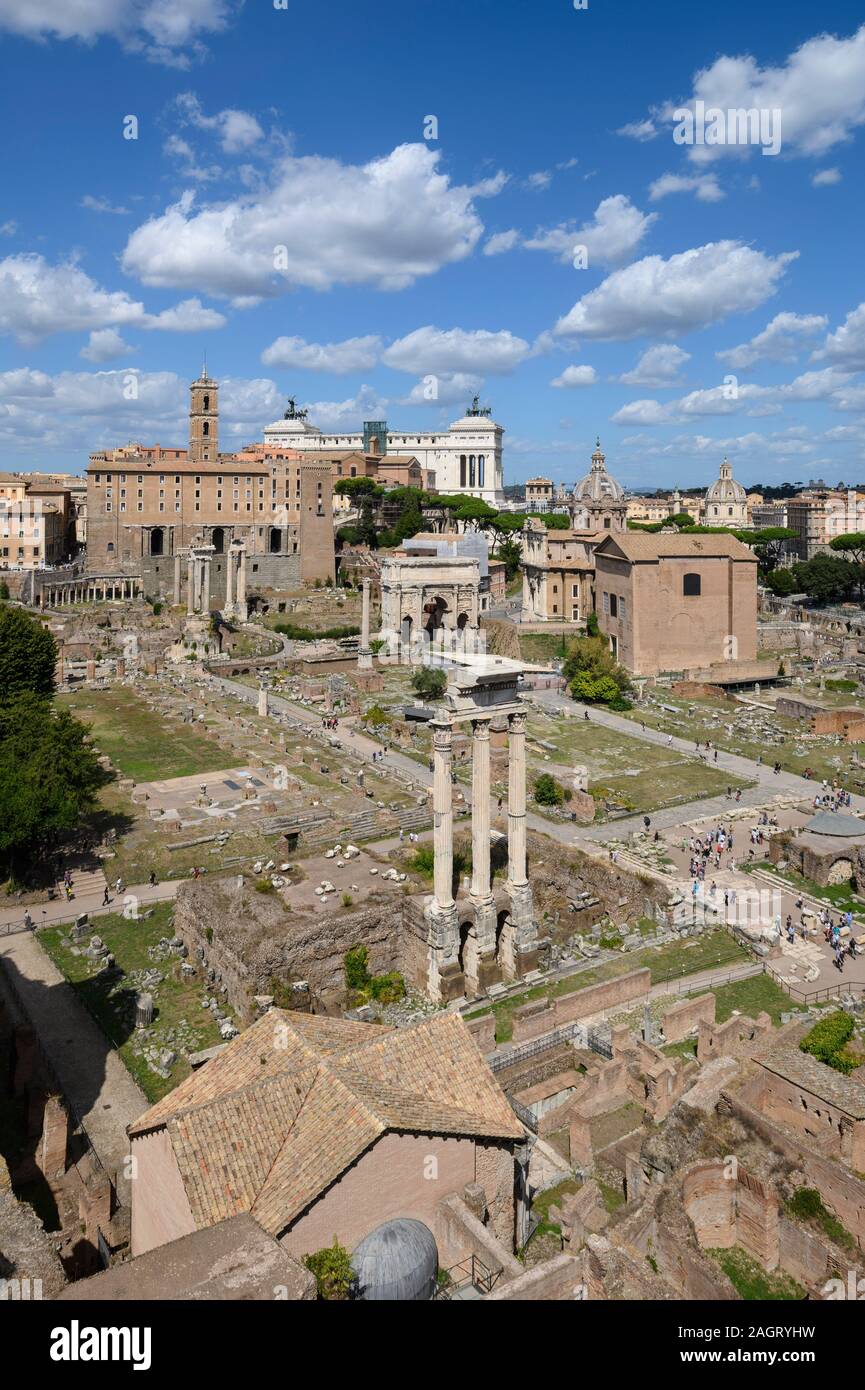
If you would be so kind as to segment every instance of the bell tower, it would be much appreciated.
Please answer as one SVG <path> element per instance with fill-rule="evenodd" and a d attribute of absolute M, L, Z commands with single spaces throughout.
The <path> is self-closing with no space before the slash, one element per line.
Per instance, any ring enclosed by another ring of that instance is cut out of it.
<path fill-rule="evenodd" d="M 189 442 L 189 461 L 194 462 L 216 461 L 218 454 L 218 383 L 208 376 L 205 362 L 200 377 L 190 385 Z"/>

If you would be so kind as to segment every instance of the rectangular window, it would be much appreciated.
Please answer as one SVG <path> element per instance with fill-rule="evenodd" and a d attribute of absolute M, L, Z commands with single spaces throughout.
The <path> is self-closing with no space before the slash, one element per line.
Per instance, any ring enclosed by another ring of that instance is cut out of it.
<path fill-rule="evenodd" d="M 619 615 L 620 619 L 624 622 L 626 617 L 626 606 L 624 598 L 620 597 L 619 600 Z"/>
<path fill-rule="evenodd" d="M 618 602 L 616 594 L 609 594 L 609 613 L 611 617 L 616 618 L 618 615 Z"/>
<path fill-rule="evenodd" d="M 610 597 L 608 593 L 604 591 L 603 596 L 603 610 L 606 615 L 609 615 L 610 611 Z"/>

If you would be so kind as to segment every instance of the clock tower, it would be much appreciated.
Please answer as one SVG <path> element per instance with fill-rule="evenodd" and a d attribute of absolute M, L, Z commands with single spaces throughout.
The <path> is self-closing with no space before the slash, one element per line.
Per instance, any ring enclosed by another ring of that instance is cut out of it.
<path fill-rule="evenodd" d="M 189 461 L 194 462 L 216 461 L 218 454 L 218 384 L 207 375 L 206 363 L 199 378 L 190 385 L 189 446 Z"/>

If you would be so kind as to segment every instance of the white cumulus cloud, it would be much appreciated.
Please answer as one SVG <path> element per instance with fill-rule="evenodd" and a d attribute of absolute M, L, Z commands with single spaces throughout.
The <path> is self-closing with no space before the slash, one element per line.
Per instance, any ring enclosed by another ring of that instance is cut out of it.
<path fill-rule="evenodd" d="M 589 264 L 611 265 L 628 258 L 645 236 L 658 214 L 644 214 L 623 193 L 603 199 L 598 205 L 591 220 L 580 225 L 574 221 L 536 232 L 534 236 L 525 240 L 524 245 L 529 249 L 550 252 L 567 264 L 573 261 L 576 246 L 585 246 Z"/>
<path fill-rule="evenodd" d="M 328 344 L 310 343 L 299 337 L 281 336 L 261 352 L 261 360 L 266 366 L 292 367 L 343 374 L 371 368 L 377 362 L 381 348 L 381 339 L 373 334 Z"/>
<path fill-rule="evenodd" d="M 419 376 L 465 372 L 475 374 L 508 374 L 531 355 L 532 350 L 528 342 L 505 330 L 498 331 L 453 329 L 444 331 L 428 324 L 391 343 L 381 356 L 387 366 Z"/>
<path fill-rule="evenodd" d="M 413 143 L 362 165 L 348 165 L 332 158 L 286 156 L 275 169 L 272 186 L 265 192 L 197 209 L 192 192 L 132 232 L 122 256 L 122 267 L 148 285 L 189 287 L 212 294 L 249 298 L 275 295 L 297 284 L 323 291 L 336 284 L 371 285 L 384 290 L 400 289 L 472 253 L 484 230 L 468 188 L 454 185 L 437 167 L 441 152 Z"/>
<path fill-rule="evenodd" d="M 583 387 L 593 385 L 598 381 L 597 373 L 591 365 L 569 365 L 563 372 L 550 383 L 553 387 L 562 388 Z"/>
<path fill-rule="evenodd" d="M 555 325 L 555 335 L 606 340 L 626 340 L 639 336 L 668 337 L 705 327 L 735 312 L 751 311 L 775 292 L 779 280 L 796 252 L 770 256 L 735 241 L 723 240 L 665 258 L 650 255 L 609 275 L 601 284 L 578 301 Z"/>
<path fill-rule="evenodd" d="M 717 358 L 734 368 L 746 368 L 761 360 L 780 361 L 793 361 L 827 326 L 827 317 L 820 315 L 799 315 L 793 312 L 782 312 L 775 316 L 762 331 L 748 342 L 716 353 Z"/>

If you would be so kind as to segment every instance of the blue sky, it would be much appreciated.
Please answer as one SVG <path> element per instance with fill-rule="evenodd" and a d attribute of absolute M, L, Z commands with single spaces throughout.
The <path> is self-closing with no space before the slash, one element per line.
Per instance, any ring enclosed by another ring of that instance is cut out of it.
<path fill-rule="evenodd" d="M 862 273 L 865 34 L 850 3 L 704 6 L 561 0 L 414 3 L 275 0 L 0 0 L 4 169 L 0 200 L 0 468 L 84 468 L 88 450 L 129 440 L 184 442 L 187 384 L 206 360 L 222 384 L 222 448 L 256 439 L 294 393 L 322 428 L 358 428 L 362 419 L 385 417 L 396 428 L 440 428 L 459 415 L 476 389 L 505 429 L 505 482 L 541 473 L 569 483 L 585 471 L 598 432 L 611 468 L 628 487 L 705 484 L 726 452 L 742 481 L 865 481 L 865 294 Z M 674 111 L 702 99 L 708 107 L 780 110 L 781 147 L 677 144 Z M 125 118 L 135 117 L 138 138 L 124 139 Z"/>

